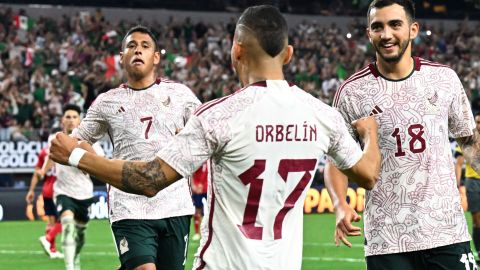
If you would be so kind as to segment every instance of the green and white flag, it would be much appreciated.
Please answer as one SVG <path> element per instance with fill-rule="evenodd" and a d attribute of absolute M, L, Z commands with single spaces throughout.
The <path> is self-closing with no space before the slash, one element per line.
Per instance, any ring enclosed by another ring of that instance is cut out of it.
<path fill-rule="evenodd" d="M 13 17 L 13 22 L 16 28 L 28 31 L 33 29 L 35 24 L 33 20 L 33 19 L 26 17 L 28 16 L 17 15 Z"/>

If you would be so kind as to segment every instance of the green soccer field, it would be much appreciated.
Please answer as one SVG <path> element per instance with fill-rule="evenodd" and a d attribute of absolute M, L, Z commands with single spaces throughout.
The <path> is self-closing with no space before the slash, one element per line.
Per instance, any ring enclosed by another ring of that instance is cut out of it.
<path fill-rule="evenodd" d="M 363 257 L 363 237 L 350 238 L 353 245 L 352 249 L 344 246 L 337 248 L 333 243 L 334 214 L 323 214 L 321 215 L 306 215 L 304 229 L 303 270 L 325 270 L 329 269 L 342 270 L 361 270 L 366 268 Z M 63 260 L 55 259 L 49 259 L 42 251 L 38 238 L 42 234 L 46 223 L 39 221 L 32 222 L 22 221 L 20 222 L 0 222 L 0 269 L 37 270 L 64 269 Z M 119 265 L 108 221 L 104 220 L 95 220 L 90 222 L 87 232 L 86 244 L 81 254 L 82 270 L 114 270 Z M 187 264 L 185 269 L 191 269 L 193 255 L 198 246 L 198 241 L 190 241 Z M 466 214 L 470 229 L 471 227 L 470 215 Z M 60 236 L 56 242 L 59 246 Z"/>

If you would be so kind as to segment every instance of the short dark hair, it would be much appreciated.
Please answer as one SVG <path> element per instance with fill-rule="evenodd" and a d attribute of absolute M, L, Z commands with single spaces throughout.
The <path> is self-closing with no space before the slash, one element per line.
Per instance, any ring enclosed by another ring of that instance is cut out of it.
<path fill-rule="evenodd" d="M 414 4 L 412 0 L 373 0 L 370 4 L 367 13 L 367 17 L 368 23 L 370 20 L 370 13 L 373 8 L 381 8 L 389 6 L 395 4 L 402 6 L 410 22 L 413 22 L 415 19 L 415 8 Z"/>
<path fill-rule="evenodd" d="M 154 45 L 154 49 L 155 51 L 159 51 L 158 47 L 158 43 L 156 38 L 155 36 L 150 29 L 145 26 L 141 25 L 137 25 L 129 29 L 125 35 L 122 41 L 122 51 L 125 47 L 125 42 L 128 36 L 129 36 L 133 33 L 138 32 L 149 35 L 153 41 Z"/>
<path fill-rule="evenodd" d="M 288 40 L 288 27 L 285 19 L 276 7 L 269 5 L 259 5 L 247 8 L 242 14 L 237 22 L 237 26 L 241 24 L 247 27 L 251 30 L 258 41 L 261 47 L 266 53 L 272 57 L 276 56 L 284 49 L 286 40 Z"/>
<path fill-rule="evenodd" d="M 67 113 L 65 112 L 69 110 L 73 110 L 77 112 L 78 112 L 79 116 L 80 115 L 82 111 L 80 107 L 74 104 L 68 104 L 63 107 L 63 114 Z"/>

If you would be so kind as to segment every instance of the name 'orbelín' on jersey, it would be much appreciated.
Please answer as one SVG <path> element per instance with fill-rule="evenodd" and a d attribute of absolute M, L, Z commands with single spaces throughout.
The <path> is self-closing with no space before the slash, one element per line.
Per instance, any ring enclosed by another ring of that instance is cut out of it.
<path fill-rule="evenodd" d="M 113 158 L 127 160 L 142 160 L 149 161 L 154 159 L 157 152 L 168 143 L 177 132 L 182 129 L 189 118 L 200 104 L 200 102 L 189 88 L 179 83 L 161 79 L 145 89 L 132 89 L 124 85 L 99 95 L 88 111 L 74 135 L 90 142 L 96 142 L 107 133 L 113 145 Z M 160 219 L 175 216 L 191 215 L 195 212 L 190 196 L 190 188 L 187 179 L 182 179 L 163 190 L 152 198 L 124 192 L 114 187 L 108 187 L 110 222 L 126 219 Z"/>
<path fill-rule="evenodd" d="M 281 142 L 285 141 L 289 142 L 294 141 L 317 141 L 317 126 L 314 124 L 310 124 L 305 121 L 301 124 L 280 124 L 270 125 L 272 124 L 257 125 L 255 130 L 256 138 L 256 142 Z"/>

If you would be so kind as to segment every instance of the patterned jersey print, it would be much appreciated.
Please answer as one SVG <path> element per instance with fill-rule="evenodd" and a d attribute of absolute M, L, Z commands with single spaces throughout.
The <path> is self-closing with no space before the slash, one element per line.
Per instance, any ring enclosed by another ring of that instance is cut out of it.
<path fill-rule="evenodd" d="M 365 228 L 365 256 L 423 250 L 470 240 L 456 184 L 454 168 L 448 137 L 464 137 L 472 134 L 474 123 L 468 100 L 459 79 L 453 70 L 445 66 L 419 58 L 414 58 L 415 67 L 410 76 L 403 80 L 393 81 L 382 78 L 373 63 L 355 74 L 342 85 L 337 92 L 334 103 L 347 122 L 369 115 L 375 115 L 379 123 L 379 144 L 382 155 L 381 178 L 372 190 L 366 193 L 366 209 L 364 214 Z"/>
<path fill-rule="evenodd" d="M 184 176 L 193 174 L 211 155 L 211 163 L 208 196 L 209 211 L 202 223 L 202 238 L 194 264 L 196 269 L 300 269 L 302 260 L 303 202 L 320 157 L 328 152 L 341 168 L 350 168 L 361 158 L 362 152 L 349 133 L 340 114 L 297 87 L 289 85 L 286 81 L 267 81 L 254 84 L 238 91 L 234 94 L 205 104 L 198 109 L 185 128 L 169 145 L 157 154 Z"/>
<path fill-rule="evenodd" d="M 55 162 L 55 167 L 57 178 L 54 184 L 54 196 L 63 195 L 79 200 L 83 200 L 88 199 L 93 197 L 93 184 L 89 175 L 86 173 L 74 167 L 62 165 Z M 104 156 L 104 152 L 99 143 L 92 144 L 92 146 L 97 155 Z"/>
<path fill-rule="evenodd" d="M 168 143 L 177 132 L 182 129 L 189 118 L 200 103 L 191 90 L 187 87 L 181 84 L 165 80 L 158 80 L 154 85 L 142 90 L 133 90 L 124 85 L 100 95 L 89 109 L 86 116 L 82 121 L 78 129 L 74 132 L 75 136 L 94 143 L 107 133 L 113 144 L 113 159 L 150 161 L 154 159 L 157 152 Z M 152 198 L 123 192 L 114 187 L 109 187 L 109 213 L 111 222 L 124 219 L 159 219 L 177 216 L 190 215 L 194 213 L 189 184 L 186 179 L 182 179 L 160 192 Z"/>

